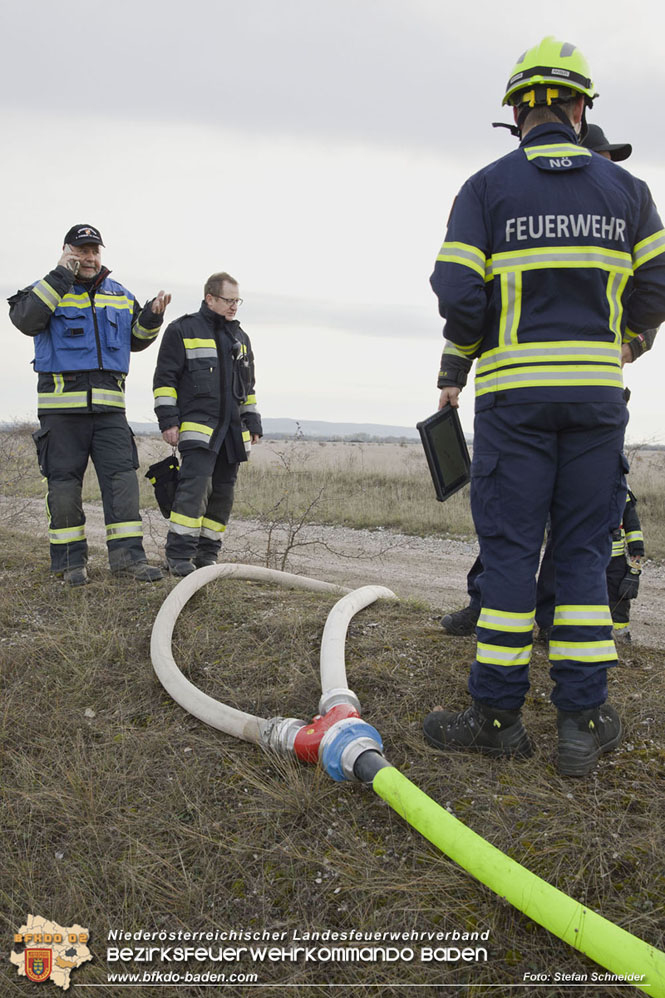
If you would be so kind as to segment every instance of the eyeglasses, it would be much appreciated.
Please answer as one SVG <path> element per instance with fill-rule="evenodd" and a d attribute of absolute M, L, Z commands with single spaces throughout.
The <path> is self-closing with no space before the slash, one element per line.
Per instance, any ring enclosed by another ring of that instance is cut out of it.
<path fill-rule="evenodd" d="M 241 298 L 228 298 L 221 296 L 211 294 L 211 297 L 224 301 L 227 305 L 232 306 L 238 306 L 242 305 L 244 300 Z"/>

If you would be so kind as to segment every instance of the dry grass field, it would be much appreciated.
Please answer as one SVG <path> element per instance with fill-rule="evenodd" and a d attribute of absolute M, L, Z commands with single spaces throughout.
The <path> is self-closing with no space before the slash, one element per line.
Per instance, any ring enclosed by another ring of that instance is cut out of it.
<path fill-rule="evenodd" d="M 131 990 L 108 981 L 108 973 L 161 970 L 257 973 L 259 980 L 224 987 L 227 995 L 388 996 L 523 995 L 525 974 L 590 975 L 600 968 L 496 897 L 419 836 L 366 787 L 334 783 L 320 769 L 277 758 L 204 726 L 175 704 L 158 683 L 149 659 L 152 622 L 173 581 L 146 586 L 110 578 L 100 555 L 91 562 L 91 586 L 72 591 L 48 575 L 45 542 L 38 538 L 34 499 L 44 490 L 32 466 L 32 453 L 18 442 L 0 524 L 0 663 L 2 670 L 2 813 L 0 993 L 15 998 L 47 993 L 18 975 L 7 959 L 14 933 L 29 913 L 90 928 L 93 961 L 73 973 L 72 987 L 93 986 L 102 998 L 119 998 Z M 534 758 L 521 763 L 432 751 L 421 736 L 422 717 L 436 700 L 462 707 L 473 640 L 445 637 L 426 599 L 374 604 L 353 619 L 347 639 L 347 672 L 367 719 L 383 736 L 387 758 L 421 788 L 474 830 L 541 877 L 661 950 L 665 945 L 665 651 L 637 645 L 611 674 L 611 697 L 625 721 L 625 742 L 586 780 L 564 780 L 554 767 L 555 733 L 546 655 L 536 647 L 525 720 L 538 746 Z M 336 598 L 220 579 L 195 596 L 175 629 L 174 655 L 188 677 L 209 694 L 259 716 L 312 717 L 319 699 L 318 660 L 322 628 Z M 463 493 L 458 514 L 435 503 L 416 446 L 286 444 L 263 442 L 243 475 L 238 503 L 265 528 L 281 523 L 276 559 L 300 520 L 362 528 L 362 536 L 388 540 L 382 517 L 406 515 L 419 493 L 440 517 L 437 537 L 426 542 L 464 546 Z M 109 931 L 232 931 L 284 932 L 287 945 L 307 931 L 488 932 L 487 960 L 422 962 L 417 941 L 413 961 L 253 961 L 245 954 L 236 964 L 190 961 L 188 965 L 106 963 Z M 662 453 L 636 460 L 634 487 L 646 509 L 659 502 L 662 531 Z M 536 998 L 588 995 L 621 998 L 638 992 L 624 986 L 553 988 L 542 983 L 526 990 Z M 139 996 L 180 994 L 200 998 L 211 991 L 200 984 L 131 988 Z M 164 447 L 143 441 L 142 462 Z M 355 576 L 375 567 L 349 558 Z M 348 515 L 346 499 L 358 492 L 357 512 Z M 413 527 L 416 552 L 428 529 Z M 96 486 L 90 481 L 86 491 L 94 511 Z"/>

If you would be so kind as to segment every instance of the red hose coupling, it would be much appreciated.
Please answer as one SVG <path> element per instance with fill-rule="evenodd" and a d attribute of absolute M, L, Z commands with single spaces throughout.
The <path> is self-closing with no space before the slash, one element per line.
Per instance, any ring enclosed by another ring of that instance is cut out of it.
<path fill-rule="evenodd" d="M 347 718 L 359 718 L 360 714 L 355 708 L 348 704 L 338 704 L 330 709 L 325 715 L 316 715 L 311 722 L 300 728 L 296 735 L 294 743 L 294 750 L 297 757 L 303 762 L 316 763 L 318 759 L 319 745 L 325 733 L 340 720 Z"/>

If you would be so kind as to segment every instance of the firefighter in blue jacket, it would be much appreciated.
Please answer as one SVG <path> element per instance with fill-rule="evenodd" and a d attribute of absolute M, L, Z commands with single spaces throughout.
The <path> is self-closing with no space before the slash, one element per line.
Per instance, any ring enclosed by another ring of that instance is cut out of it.
<path fill-rule="evenodd" d="M 180 317 L 167 327 L 161 344 L 153 382 L 155 409 L 164 440 L 181 452 L 181 468 L 166 541 L 166 558 L 172 575 L 183 576 L 216 562 L 233 504 L 235 484 L 240 463 L 246 461 L 252 445 L 260 440 L 262 427 L 255 396 L 254 358 L 249 338 L 236 319 L 237 309 L 242 304 L 237 281 L 225 271 L 210 276 L 204 285 L 204 299 L 198 312 Z"/>
<path fill-rule="evenodd" d="M 481 751 L 494 755 L 528 756 L 533 749 L 520 715 L 529 684 L 538 560 L 548 514 L 551 520 L 556 581 L 556 606 L 549 651 L 558 729 L 558 768 L 563 775 L 584 776 L 621 739 L 621 722 L 615 709 L 607 703 L 607 669 L 617 663 L 605 574 L 610 555 L 611 533 L 621 521 L 626 494 L 623 436 L 627 417 L 621 370 L 622 343 L 665 320 L 665 232 L 646 185 L 618 166 L 577 144 L 595 93 L 587 61 L 575 46 L 548 37 L 520 57 L 509 79 L 503 102 L 512 105 L 521 147 L 470 177 L 458 194 L 431 281 L 447 325 L 439 382 L 440 406 L 456 404 L 472 360 L 477 358 L 471 504 L 484 570 L 476 656 L 468 677 L 472 705 L 461 713 L 436 708 L 424 721 L 425 738 L 436 747 Z"/>
<path fill-rule="evenodd" d="M 86 566 L 88 554 L 81 497 L 82 481 L 90 457 L 93 461 L 102 493 L 109 563 L 112 572 L 149 582 L 162 578 L 161 570 L 147 563 L 143 547 L 137 476 L 138 460 L 135 443 L 125 415 L 124 387 L 131 351 L 143 350 L 156 340 L 170 296 L 162 291 L 142 308 L 130 291 L 109 277 L 110 271 L 101 264 L 102 235 L 94 226 L 82 224 L 73 226 L 65 236 L 62 254 L 55 268 L 47 276 L 9 298 L 11 320 L 22 332 L 34 338 L 35 349 L 34 368 L 38 375 L 38 411 L 40 428 L 34 435 L 40 468 L 48 483 L 47 507 L 52 571 L 74 587 L 88 582 Z"/>

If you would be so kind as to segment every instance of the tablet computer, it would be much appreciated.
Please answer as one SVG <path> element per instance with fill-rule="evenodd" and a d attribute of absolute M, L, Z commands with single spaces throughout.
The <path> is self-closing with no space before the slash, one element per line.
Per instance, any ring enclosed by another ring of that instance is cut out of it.
<path fill-rule="evenodd" d="M 420 434 L 435 489 L 437 500 L 444 501 L 460 489 L 470 481 L 470 457 L 462 429 L 457 408 L 447 405 L 435 414 L 423 421 L 416 424 Z"/>

